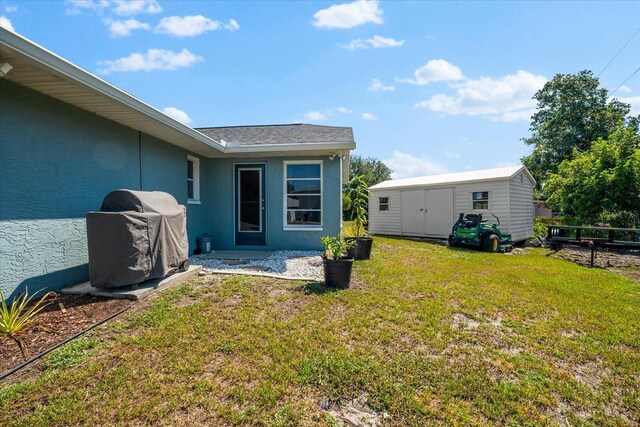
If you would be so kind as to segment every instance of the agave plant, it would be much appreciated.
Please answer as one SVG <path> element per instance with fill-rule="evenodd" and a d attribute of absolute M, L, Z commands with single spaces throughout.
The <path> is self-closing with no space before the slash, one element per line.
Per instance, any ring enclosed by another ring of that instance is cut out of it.
<path fill-rule="evenodd" d="M 34 302 L 32 301 L 39 291 L 30 296 L 26 288 L 24 293 L 17 296 L 10 306 L 0 291 L 0 334 L 14 339 L 19 345 L 22 351 L 25 347 L 24 341 L 20 338 L 19 334 L 25 332 L 34 326 L 35 322 L 35 316 L 50 304 L 56 297 L 55 292 L 49 292 Z"/>

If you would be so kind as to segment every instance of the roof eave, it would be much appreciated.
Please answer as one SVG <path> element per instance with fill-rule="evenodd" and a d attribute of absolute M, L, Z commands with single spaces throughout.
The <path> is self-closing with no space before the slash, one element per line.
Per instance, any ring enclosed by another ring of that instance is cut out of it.
<path fill-rule="evenodd" d="M 225 154 L 237 154 L 263 152 L 278 152 L 289 153 L 292 151 L 299 152 L 325 150 L 327 151 L 354 150 L 356 146 L 355 142 L 329 142 L 325 143 L 294 143 L 272 144 L 263 144 L 249 145 L 232 148 L 229 147 L 224 150 Z"/>
<path fill-rule="evenodd" d="M 368 190 L 402 189 L 418 188 L 428 186 L 447 186 L 465 184 L 482 183 L 486 182 L 499 181 L 508 181 L 513 177 L 509 176 L 507 177 L 497 177 L 481 179 L 465 180 L 461 180 L 445 182 L 435 183 L 423 183 L 407 185 L 391 186 L 377 187 L 373 186 Z"/>

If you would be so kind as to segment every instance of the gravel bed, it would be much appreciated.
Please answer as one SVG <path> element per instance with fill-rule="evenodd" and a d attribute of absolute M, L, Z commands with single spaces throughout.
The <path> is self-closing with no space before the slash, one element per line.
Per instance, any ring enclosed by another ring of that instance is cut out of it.
<path fill-rule="evenodd" d="M 252 272 L 254 274 L 261 274 L 275 276 L 303 278 L 314 280 L 323 280 L 322 252 L 316 251 L 276 251 L 265 259 L 259 260 L 237 260 L 213 259 L 205 255 L 200 255 L 192 256 L 190 260 L 191 264 L 202 265 L 204 270 L 220 270 L 232 273 Z"/>

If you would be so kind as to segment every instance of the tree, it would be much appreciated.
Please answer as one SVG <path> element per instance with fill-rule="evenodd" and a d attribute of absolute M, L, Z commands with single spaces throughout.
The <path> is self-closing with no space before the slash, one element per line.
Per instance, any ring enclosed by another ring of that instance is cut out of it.
<path fill-rule="evenodd" d="M 607 139 L 601 138 L 591 144 L 590 150 L 581 152 L 574 148 L 573 160 L 565 160 L 558 166 L 558 172 L 549 174 L 548 182 L 545 188 L 547 203 L 580 222 L 586 224 L 605 223 L 620 227 L 634 227 L 640 225 L 640 137 L 635 123 L 621 126 Z"/>
<path fill-rule="evenodd" d="M 523 139 L 525 144 L 534 146 L 533 153 L 521 159 L 536 179 L 539 188 L 543 188 L 548 174 L 557 172 L 560 164 L 565 160 L 571 160 L 576 155 L 589 150 L 593 141 L 607 138 L 624 121 L 630 110 L 630 106 L 615 99 L 610 100 L 607 89 L 600 88 L 599 80 L 590 71 L 584 70 L 576 74 L 558 74 L 533 96 L 538 103 L 536 112 L 532 117 L 530 128 L 531 136 Z"/>
<path fill-rule="evenodd" d="M 366 158 L 355 155 L 350 158 L 349 173 L 349 180 L 362 176 L 367 186 L 371 186 L 386 180 L 390 179 L 392 170 L 381 161 L 378 159 L 371 157 Z"/>

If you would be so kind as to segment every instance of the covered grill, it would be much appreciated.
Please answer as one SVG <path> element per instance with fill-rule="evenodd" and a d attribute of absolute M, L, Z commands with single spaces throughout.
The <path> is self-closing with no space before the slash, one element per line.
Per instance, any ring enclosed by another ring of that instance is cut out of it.
<path fill-rule="evenodd" d="M 188 242 L 186 228 L 186 208 L 178 203 L 172 195 L 164 192 L 152 191 L 115 190 L 109 193 L 104 199 L 99 212 L 89 212 L 86 217 L 87 226 L 90 278 L 92 286 L 100 288 L 112 288 L 137 284 L 146 280 L 162 277 L 176 270 L 186 270 L 188 266 Z"/>

